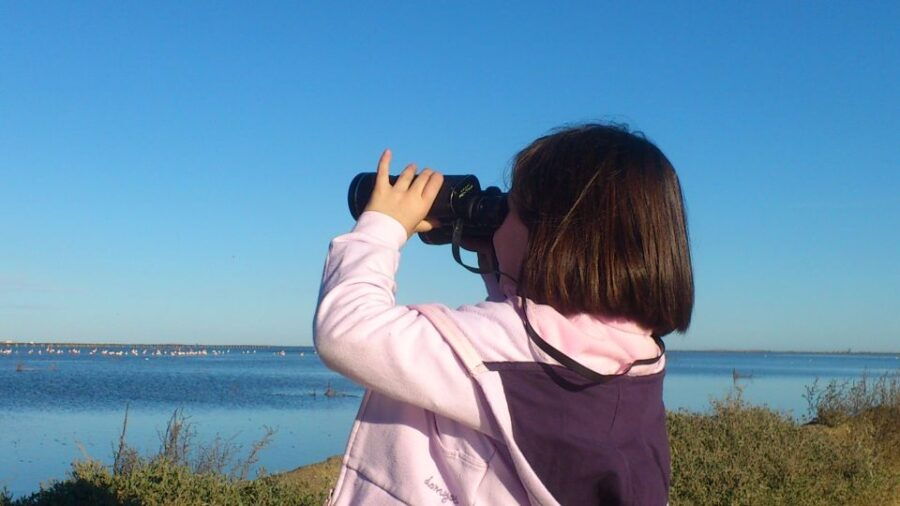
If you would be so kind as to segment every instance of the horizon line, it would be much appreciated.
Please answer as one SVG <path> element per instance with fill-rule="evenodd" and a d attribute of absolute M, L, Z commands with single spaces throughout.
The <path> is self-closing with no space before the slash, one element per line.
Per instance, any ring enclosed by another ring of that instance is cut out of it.
<path fill-rule="evenodd" d="M 201 343 L 124 343 L 102 342 L 76 342 L 54 341 L 28 341 L 0 340 L 0 346 L 43 345 L 83 347 L 96 346 L 173 347 L 181 346 L 198 347 L 237 348 L 258 347 L 275 348 L 279 347 L 288 348 L 315 348 L 313 344 L 293 344 L 289 345 L 279 344 L 223 344 Z M 900 356 L 900 351 L 873 351 L 848 349 L 823 351 L 803 350 L 748 349 L 726 349 L 722 348 L 704 349 L 671 349 L 667 351 L 687 352 L 732 353 L 767 353 L 800 354 L 843 355 L 895 355 Z"/>

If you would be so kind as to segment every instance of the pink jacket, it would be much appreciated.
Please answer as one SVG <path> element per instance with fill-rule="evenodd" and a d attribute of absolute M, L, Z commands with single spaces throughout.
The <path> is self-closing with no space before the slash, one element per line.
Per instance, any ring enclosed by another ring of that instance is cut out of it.
<path fill-rule="evenodd" d="M 665 361 L 633 367 L 628 373 L 593 388 L 538 349 L 526 336 L 514 287 L 501 287 L 487 275 L 488 300 L 454 309 L 437 304 L 402 306 L 395 304 L 395 276 L 407 231 L 395 219 L 377 212 L 365 212 L 350 233 L 336 237 L 329 246 L 314 324 L 314 342 L 324 364 L 367 388 L 349 438 L 342 469 L 328 504 L 391 504 L 535 505 L 576 504 L 586 497 L 618 497 L 616 504 L 664 504 L 669 482 L 669 461 L 661 390 Z M 528 318 L 538 334 L 553 346 L 601 375 L 623 373 L 634 360 L 656 357 L 661 352 L 649 333 L 629 322 L 603 320 L 585 314 L 567 318 L 548 306 L 528 302 Z"/>

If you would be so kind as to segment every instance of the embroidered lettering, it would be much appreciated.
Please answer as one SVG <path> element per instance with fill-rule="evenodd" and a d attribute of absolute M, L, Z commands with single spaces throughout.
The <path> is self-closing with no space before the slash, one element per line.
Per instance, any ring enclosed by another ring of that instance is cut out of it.
<path fill-rule="evenodd" d="M 455 495 L 451 493 L 436 483 L 432 481 L 433 476 L 429 476 L 424 482 L 428 488 L 438 494 L 441 498 L 441 503 L 443 504 L 450 500 L 454 504 L 459 504 L 459 502 Z"/>

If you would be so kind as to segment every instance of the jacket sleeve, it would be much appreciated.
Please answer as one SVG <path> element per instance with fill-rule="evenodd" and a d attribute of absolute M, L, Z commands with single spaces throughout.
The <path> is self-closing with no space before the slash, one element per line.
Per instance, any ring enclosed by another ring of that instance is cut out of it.
<path fill-rule="evenodd" d="M 370 211 L 362 214 L 353 230 L 332 240 L 326 261 L 314 322 L 314 343 L 321 360 L 331 369 L 366 387 L 396 399 L 440 414 L 481 432 L 492 433 L 491 423 L 477 385 L 450 346 L 430 321 L 417 310 L 396 304 L 395 297 L 396 286 L 395 274 L 399 264 L 400 249 L 407 239 L 406 230 L 397 220 L 382 213 Z"/>

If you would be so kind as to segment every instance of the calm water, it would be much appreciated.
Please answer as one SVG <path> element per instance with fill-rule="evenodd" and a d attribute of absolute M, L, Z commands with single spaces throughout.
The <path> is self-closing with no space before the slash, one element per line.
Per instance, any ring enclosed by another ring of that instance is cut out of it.
<path fill-rule="evenodd" d="M 0 346 L 0 487 L 6 486 L 17 496 L 36 490 L 40 482 L 65 476 L 73 460 L 86 454 L 109 463 L 114 443 L 121 432 L 126 403 L 130 406 L 127 440 L 140 449 L 151 452 L 159 447 L 159 434 L 175 408 L 182 408 L 196 428 L 198 442 L 209 441 L 218 434 L 247 447 L 263 435 L 265 425 L 277 429 L 273 442 L 260 455 L 260 465 L 271 472 L 289 470 L 342 452 L 363 392 L 359 387 L 326 369 L 310 348 L 292 347 L 225 347 L 175 348 L 117 346 L 83 347 L 74 355 L 69 347 L 48 354 L 47 347 Z M 799 417 L 805 415 L 804 387 L 815 379 L 850 378 L 900 371 L 900 355 L 847 355 L 670 351 L 664 401 L 669 409 L 706 410 L 710 397 L 719 397 L 732 387 L 736 370 L 747 400 L 790 412 Z M 330 387 L 344 395 L 336 397 L 322 395 Z"/>

